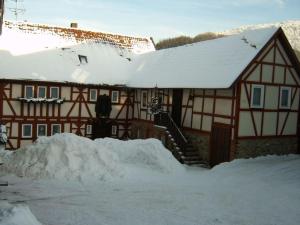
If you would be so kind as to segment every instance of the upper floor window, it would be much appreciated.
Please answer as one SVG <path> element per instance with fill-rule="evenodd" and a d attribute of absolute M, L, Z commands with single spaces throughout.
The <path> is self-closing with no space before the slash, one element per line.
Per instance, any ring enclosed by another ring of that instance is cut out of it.
<path fill-rule="evenodd" d="M 25 86 L 25 98 L 33 98 L 34 96 L 34 86 Z"/>
<path fill-rule="evenodd" d="M 280 108 L 282 108 L 286 109 L 290 108 L 291 104 L 291 88 L 289 87 L 281 87 L 280 90 Z"/>
<path fill-rule="evenodd" d="M 90 101 L 96 101 L 97 99 L 97 90 L 95 89 L 90 89 Z"/>
<path fill-rule="evenodd" d="M 148 101 L 147 91 L 142 91 L 141 94 L 141 108 L 145 109 L 146 108 L 147 108 L 148 103 L 147 99 Z"/>
<path fill-rule="evenodd" d="M 262 85 L 252 85 L 251 94 L 252 92 L 251 99 L 251 107 L 254 108 L 263 108 L 264 94 L 264 86 Z"/>
<path fill-rule="evenodd" d="M 118 103 L 119 101 L 119 91 L 112 91 L 111 94 L 111 102 L 114 103 Z"/>
<path fill-rule="evenodd" d="M 51 87 L 50 90 L 50 98 L 59 98 L 59 88 L 57 87 Z"/>
<path fill-rule="evenodd" d="M 38 88 L 38 97 L 41 98 L 46 98 L 46 87 L 42 86 L 44 87 L 41 86 L 39 87 Z"/>
<path fill-rule="evenodd" d="M 81 64 L 87 64 L 88 62 L 87 56 L 82 55 L 78 55 L 80 63 Z"/>

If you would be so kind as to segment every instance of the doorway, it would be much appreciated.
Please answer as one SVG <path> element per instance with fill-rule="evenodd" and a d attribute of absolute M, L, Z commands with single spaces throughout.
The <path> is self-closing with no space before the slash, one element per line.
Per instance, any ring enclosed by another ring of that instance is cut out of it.
<path fill-rule="evenodd" d="M 212 124 L 212 128 L 210 140 L 210 166 L 214 166 L 220 163 L 225 162 L 230 160 L 230 156 L 231 136 L 231 126 L 226 124 L 216 123 Z"/>
<path fill-rule="evenodd" d="M 180 129 L 181 126 L 182 108 L 182 103 L 183 91 L 182 89 L 173 89 L 172 107 L 172 113 L 171 115 L 173 120 Z"/>

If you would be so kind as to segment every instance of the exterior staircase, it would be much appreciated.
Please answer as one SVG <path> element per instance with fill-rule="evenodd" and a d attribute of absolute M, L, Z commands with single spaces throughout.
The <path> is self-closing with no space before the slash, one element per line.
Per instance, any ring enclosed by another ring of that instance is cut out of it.
<path fill-rule="evenodd" d="M 183 134 L 171 117 L 168 112 L 161 112 L 157 114 L 156 113 L 154 120 L 155 125 L 163 127 L 165 127 L 166 131 L 165 130 L 166 134 L 165 145 L 172 153 L 177 160 L 182 163 L 187 165 L 194 166 L 200 166 L 207 167 L 207 163 L 203 161 L 201 157 L 199 155 L 198 151 L 188 140 Z"/>

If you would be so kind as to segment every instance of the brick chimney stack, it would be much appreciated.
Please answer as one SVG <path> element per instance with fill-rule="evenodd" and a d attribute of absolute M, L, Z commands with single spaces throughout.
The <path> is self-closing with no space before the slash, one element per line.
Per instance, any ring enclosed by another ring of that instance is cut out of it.
<path fill-rule="evenodd" d="M 78 23 L 74 22 L 73 21 L 70 25 L 71 28 L 78 28 Z"/>

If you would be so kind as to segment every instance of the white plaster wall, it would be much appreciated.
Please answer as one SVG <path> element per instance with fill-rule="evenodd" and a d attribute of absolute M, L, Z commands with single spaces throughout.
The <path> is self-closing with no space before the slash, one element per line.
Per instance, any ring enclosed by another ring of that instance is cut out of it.
<path fill-rule="evenodd" d="M 273 68 L 271 65 L 267 65 L 266 64 L 262 65 L 262 81 L 265 82 L 271 83 L 272 82 L 272 78 Z"/>
<path fill-rule="evenodd" d="M 238 135 L 241 136 L 253 136 L 255 135 L 254 128 L 252 123 L 251 116 L 249 112 L 240 112 L 239 130 Z"/>
<path fill-rule="evenodd" d="M 217 114 L 231 116 L 232 100 L 228 99 L 216 99 L 215 108 L 215 113 Z"/>
<path fill-rule="evenodd" d="M 17 98 L 22 97 L 22 85 L 17 84 L 13 84 L 12 87 L 12 98 Z"/>
<path fill-rule="evenodd" d="M 265 112 L 264 115 L 263 133 L 263 135 L 276 135 L 276 129 L 277 113 L 275 112 Z"/>
<path fill-rule="evenodd" d="M 213 117 L 204 115 L 203 117 L 203 121 L 202 128 L 204 131 L 211 131 L 212 122 L 212 118 Z"/>
<path fill-rule="evenodd" d="M 65 99 L 66 100 L 70 100 L 71 98 L 71 88 L 69 87 L 62 87 L 61 90 L 61 97 Z"/>
<path fill-rule="evenodd" d="M 288 117 L 285 128 L 284 127 L 283 134 L 286 135 L 295 135 L 297 132 L 297 117 L 298 117 L 297 113 L 293 113 L 291 112 Z"/>
<path fill-rule="evenodd" d="M 278 86 L 265 86 L 265 100 L 266 98 L 265 105 L 265 109 L 271 109 L 275 110 L 278 109 L 278 104 L 279 88 Z"/>

